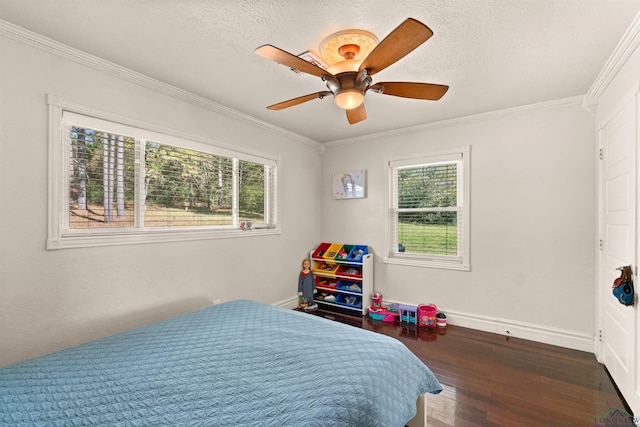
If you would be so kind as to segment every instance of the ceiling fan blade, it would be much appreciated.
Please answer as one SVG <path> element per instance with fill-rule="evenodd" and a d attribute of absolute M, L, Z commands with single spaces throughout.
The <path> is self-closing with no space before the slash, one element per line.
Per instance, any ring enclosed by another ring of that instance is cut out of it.
<path fill-rule="evenodd" d="M 255 50 L 256 54 L 286 66 L 321 78 L 326 75 L 332 75 L 331 73 L 313 64 L 290 53 L 271 45 L 263 45 Z"/>
<path fill-rule="evenodd" d="M 331 91 L 322 91 L 316 93 L 310 94 L 295 98 L 275 104 L 267 107 L 267 109 L 272 110 L 280 110 L 300 104 L 311 100 L 319 98 L 321 99 L 328 95 L 332 95 Z"/>
<path fill-rule="evenodd" d="M 379 43 L 369 54 L 359 68 L 359 72 L 366 68 L 370 76 L 388 67 L 412 51 L 431 37 L 433 33 L 426 25 L 412 18 L 408 18 Z"/>
<path fill-rule="evenodd" d="M 398 82 L 380 82 L 369 87 L 369 90 L 379 93 L 401 97 L 408 98 L 430 100 L 439 100 L 448 91 L 449 86 L 445 85 L 426 83 Z"/>
<path fill-rule="evenodd" d="M 347 118 L 350 124 L 354 124 L 364 120 L 367 118 L 366 109 L 365 109 L 364 103 L 359 106 L 353 109 L 349 109 L 345 110 L 346 112 Z"/>

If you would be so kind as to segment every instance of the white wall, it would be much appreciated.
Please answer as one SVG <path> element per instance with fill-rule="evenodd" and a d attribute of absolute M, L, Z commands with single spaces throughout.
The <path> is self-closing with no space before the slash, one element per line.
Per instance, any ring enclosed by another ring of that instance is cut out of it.
<path fill-rule="evenodd" d="M 449 316 L 451 322 L 494 331 L 587 350 L 593 350 L 595 301 L 594 288 L 596 240 L 595 204 L 596 188 L 594 117 L 581 109 L 579 98 L 514 110 L 488 114 L 442 124 L 382 135 L 365 140 L 337 142 L 329 146 L 323 157 L 323 238 L 327 240 L 371 245 L 376 253 L 374 268 L 375 288 L 388 300 L 413 304 L 434 303 Z M 413 153 L 427 153 L 464 145 L 471 145 L 471 272 L 466 272 L 383 264 L 386 178 L 382 159 Z M 368 174 L 368 197 L 360 200 L 332 200 L 330 183 L 333 171 L 366 169 Z"/>
<path fill-rule="evenodd" d="M 271 304 L 295 296 L 300 261 L 320 239 L 320 227 L 308 227 L 320 223 L 320 157 L 316 146 L 184 101 L 123 79 L 8 38 L 0 38 L 0 366 L 50 352 L 208 304 L 214 299 L 250 298 Z M 227 239 L 148 245 L 138 245 L 54 251 L 44 250 L 47 231 L 47 175 L 48 133 L 47 94 L 53 94 L 66 100 L 240 147 L 254 152 L 280 157 L 279 182 L 281 235 Z"/>

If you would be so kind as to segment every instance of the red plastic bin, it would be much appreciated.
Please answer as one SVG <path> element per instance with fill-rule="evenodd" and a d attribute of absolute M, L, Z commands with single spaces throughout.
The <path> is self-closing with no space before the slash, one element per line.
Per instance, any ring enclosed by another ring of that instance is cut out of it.
<path fill-rule="evenodd" d="M 362 268 L 360 267 L 349 265 L 340 265 L 336 273 L 338 275 L 357 278 L 362 278 Z"/>
<path fill-rule="evenodd" d="M 320 243 L 312 254 L 312 258 L 323 258 L 323 256 L 326 251 L 331 245 L 331 243 Z"/>

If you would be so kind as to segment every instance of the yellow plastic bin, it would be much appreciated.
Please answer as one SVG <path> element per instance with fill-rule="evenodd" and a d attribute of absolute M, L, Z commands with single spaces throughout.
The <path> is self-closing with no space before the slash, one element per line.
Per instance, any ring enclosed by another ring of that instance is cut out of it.
<path fill-rule="evenodd" d="M 334 243 L 326 249 L 325 253 L 324 253 L 323 257 L 325 261 L 332 264 L 335 258 L 338 254 L 343 245 L 341 244 L 336 244 Z"/>
<path fill-rule="evenodd" d="M 334 264 L 331 264 L 323 262 L 319 262 L 315 263 L 312 269 L 313 273 L 324 274 L 335 274 L 339 266 Z"/>

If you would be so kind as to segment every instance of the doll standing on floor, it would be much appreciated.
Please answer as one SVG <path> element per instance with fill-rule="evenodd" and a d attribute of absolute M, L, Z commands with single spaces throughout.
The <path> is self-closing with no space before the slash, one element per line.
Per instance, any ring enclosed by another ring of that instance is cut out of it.
<path fill-rule="evenodd" d="M 298 283 L 298 292 L 300 307 L 306 310 L 316 310 L 318 307 L 314 300 L 314 295 L 317 291 L 315 284 L 315 280 L 314 275 L 310 268 L 312 262 L 308 259 L 304 259 L 302 262 L 302 270 L 300 273 Z"/>

